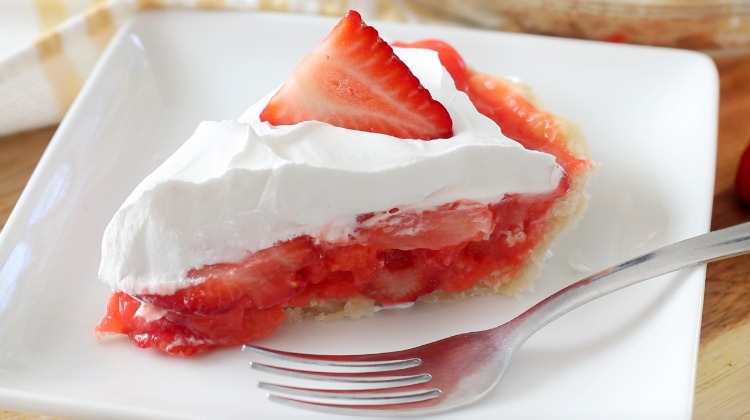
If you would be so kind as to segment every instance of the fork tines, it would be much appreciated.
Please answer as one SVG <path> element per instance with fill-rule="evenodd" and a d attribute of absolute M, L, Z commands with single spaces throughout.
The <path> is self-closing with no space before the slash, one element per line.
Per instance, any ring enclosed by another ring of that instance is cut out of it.
<path fill-rule="evenodd" d="M 431 375 L 414 370 L 421 364 L 420 358 L 407 358 L 396 360 L 381 360 L 378 355 L 340 356 L 299 354 L 246 345 L 242 349 L 252 354 L 251 368 L 260 374 L 259 387 L 267 392 L 270 400 L 288 405 L 299 406 L 320 411 L 333 412 L 345 412 L 349 409 L 355 410 L 361 415 L 361 408 L 397 406 L 429 400 L 439 397 L 442 392 L 438 389 L 418 386 L 431 381 Z M 403 370 L 404 374 L 394 374 L 398 370 Z"/>

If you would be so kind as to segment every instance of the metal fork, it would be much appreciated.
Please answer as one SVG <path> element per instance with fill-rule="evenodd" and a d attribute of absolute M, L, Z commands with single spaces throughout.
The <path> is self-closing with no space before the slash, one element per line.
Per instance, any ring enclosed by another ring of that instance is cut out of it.
<path fill-rule="evenodd" d="M 407 350 L 368 355 L 317 355 L 294 353 L 247 345 L 242 349 L 251 352 L 252 368 L 279 379 L 273 383 L 259 381 L 259 387 L 268 392 L 271 400 L 289 405 L 328 413 L 373 416 L 398 416 L 434 414 L 458 408 L 473 403 L 487 394 L 499 381 L 514 355 L 525 341 L 539 329 L 571 310 L 607 294 L 657 276 L 685 268 L 750 252 L 750 222 L 681 241 L 639 256 L 576 282 L 550 296 L 509 322 L 492 329 L 461 334 Z M 293 385 L 284 384 L 284 378 L 290 378 Z M 300 387 L 297 382 L 310 382 Z"/>

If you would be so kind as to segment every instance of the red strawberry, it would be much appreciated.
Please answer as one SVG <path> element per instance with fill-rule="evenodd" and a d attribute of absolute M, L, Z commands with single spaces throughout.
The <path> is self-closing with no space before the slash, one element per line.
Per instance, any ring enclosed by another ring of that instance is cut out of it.
<path fill-rule="evenodd" d="M 95 330 L 98 336 L 119 333 L 126 334 L 141 348 L 155 347 L 171 355 L 178 356 L 193 356 L 221 346 L 235 346 L 269 334 L 286 319 L 283 310 L 277 307 L 261 310 L 247 311 L 241 306 L 216 316 L 187 314 L 168 312 L 162 317 L 150 321 L 134 315 L 142 303 L 122 292 L 116 292 L 111 296 L 108 306 L 107 314 Z"/>
<path fill-rule="evenodd" d="M 271 99 L 259 118 L 274 125 L 290 125 L 305 121 L 317 120 L 348 129 L 386 134 L 397 137 L 427 140 L 452 137 L 452 120 L 443 105 L 435 101 L 410 70 L 393 52 L 392 48 L 380 38 L 377 31 L 364 23 L 357 12 L 351 10 L 313 52 L 306 56 L 288 80 Z"/>
<path fill-rule="evenodd" d="M 419 298 L 435 290 L 437 281 L 419 268 L 403 268 L 405 269 L 384 270 L 362 291 L 365 295 L 384 305 L 413 302 Z"/>
<path fill-rule="evenodd" d="M 239 263 L 230 263 L 216 264 L 193 270 L 187 276 L 194 278 L 205 278 L 206 280 L 198 285 L 179 290 L 174 295 L 142 295 L 137 298 L 163 308 L 178 312 L 212 315 L 223 313 L 234 307 L 239 301 L 245 301 L 245 307 L 256 309 L 265 309 L 286 301 L 306 287 L 307 280 L 298 273 L 304 267 L 318 262 L 320 257 L 310 238 L 300 237 L 292 240 L 280 243 L 273 247 L 259 251 Z"/>
<path fill-rule="evenodd" d="M 748 144 L 743 152 L 737 171 L 735 179 L 735 191 L 740 201 L 746 205 L 750 205 L 750 144 Z"/>
<path fill-rule="evenodd" d="M 555 155 L 559 164 L 565 169 L 568 174 L 574 174 L 582 170 L 589 168 L 591 164 L 588 160 L 579 158 L 569 149 L 566 142 L 568 134 L 560 125 L 556 116 L 537 108 L 510 85 L 502 80 L 486 74 L 471 72 L 469 76 L 469 88 L 468 95 L 479 112 L 493 120 L 501 129 L 506 136 L 517 141 L 529 149 L 542 151 Z"/>
<path fill-rule="evenodd" d="M 406 250 L 419 248 L 438 249 L 467 241 L 480 240 L 489 235 L 493 227 L 493 216 L 487 205 L 476 202 L 466 201 L 457 201 L 431 209 L 419 211 L 394 211 L 384 218 L 372 218 L 365 221 L 357 227 L 355 240 L 366 243 L 368 247 L 379 250 L 390 249 Z"/>
<path fill-rule="evenodd" d="M 616 32 L 608 35 L 602 38 L 602 41 L 616 43 L 627 43 L 629 38 L 627 34 L 620 32 Z"/>

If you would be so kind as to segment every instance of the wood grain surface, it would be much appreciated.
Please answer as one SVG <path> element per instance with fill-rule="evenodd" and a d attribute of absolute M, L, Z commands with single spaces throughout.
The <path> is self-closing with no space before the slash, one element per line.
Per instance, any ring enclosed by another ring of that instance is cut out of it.
<path fill-rule="evenodd" d="M 750 419 L 750 255 L 708 265 L 695 393 L 694 419 Z M 750 220 L 750 209 L 739 204 L 733 190 L 735 173 L 741 153 L 750 140 L 750 56 L 715 59 L 721 78 L 719 137 L 712 224 L 714 230 Z M 31 132 L 0 138 L 0 228 L 4 225 L 22 190 L 55 130 L 54 127 Z M 23 420 L 50 418 L 27 413 L 9 412 L 0 408 L 0 418 Z"/>

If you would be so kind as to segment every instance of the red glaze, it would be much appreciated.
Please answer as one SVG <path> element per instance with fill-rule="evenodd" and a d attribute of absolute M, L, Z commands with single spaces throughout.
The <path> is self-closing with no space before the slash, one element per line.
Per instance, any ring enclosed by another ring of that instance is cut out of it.
<path fill-rule="evenodd" d="M 745 205 L 750 206 L 750 144 L 748 144 L 742 154 L 735 178 L 735 189 L 738 199 Z"/>

